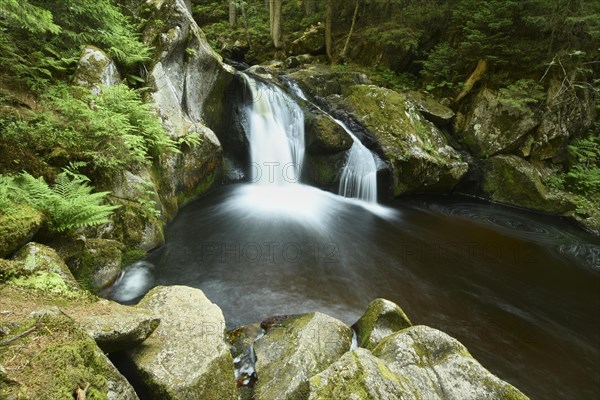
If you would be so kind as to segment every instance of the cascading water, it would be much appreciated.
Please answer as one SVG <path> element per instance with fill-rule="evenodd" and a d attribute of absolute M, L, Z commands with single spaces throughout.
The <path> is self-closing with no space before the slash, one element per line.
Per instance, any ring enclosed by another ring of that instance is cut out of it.
<path fill-rule="evenodd" d="M 372 152 L 367 148 L 363 144 L 344 122 L 334 118 L 318 106 L 313 104 L 318 109 L 330 118 L 347 132 L 352 139 L 353 143 L 347 157 L 341 176 L 338 192 L 342 196 L 350 198 L 356 198 L 371 203 L 377 203 L 377 168 L 375 158 Z M 292 91 L 300 98 L 306 101 L 309 101 L 299 86 L 294 82 L 290 80 L 289 85 Z"/>
<path fill-rule="evenodd" d="M 250 145 L 251 167 L 251 179 L 253 183 L 282 185 L 282 184 L 298 182 L 302 168 L 305 147 L 304 136 L 304 114 L 298 105 L 280 89 L 274 85 L 267 85 L 243 74 L 246 84 L 250 91 L 252 103 L 248 107 L 247 111 L 249 124 L 247 133 Z"/>

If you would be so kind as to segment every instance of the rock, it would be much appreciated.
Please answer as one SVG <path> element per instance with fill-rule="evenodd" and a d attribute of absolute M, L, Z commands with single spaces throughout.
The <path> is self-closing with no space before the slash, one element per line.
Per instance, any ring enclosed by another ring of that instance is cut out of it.
<path fill-rule="evenodd" d="M 20 266 L 11 261 L 0 258 L 0 284 L 9 281 L 9 280 L 18 276 L 23 272 Z"/>
<path fill-rule="evenodd" d="M 420 92 L 412 91 L 406 92 L 406 97 L 410 100 L 415 103 L 417 109 L 425 118 L 433 123 L 437 126 L 440 127 L 448 125 L 454 117 L 455 113 L 450 108 L 443 105 L 436 101 L 431 95 Z"/>
<path fill-rule="evenodd" d="M 498 93 L 485 88 L 475 96 L 470 107 L 455 125 L 455 130 L 460 140 L 464 142 L 477 157 L 486 158 L 503 153 L 508 153 L 520 146 L 523 139 L 536 128 L 541 121 L 541 112 L 534 108 L 525 105 L 519 108 L 513 106 L 505 105 L 500 102 Z"/>
<path fill-rule="evenodd" d="M 84 248 L 80 268 L 74 272 L 79 281 L 84 283 L 87 288 L 94 292 L 98 291 L 109 286 L 114 283 L 121 273 L 122 243 L 114 240 L 104 239 L 86 239 Z"/>
<path fill-rule="evenodd" d="M 93 338 L 102 350 L 107 353 L 130 349 L 143 342 L 158 326 L 161 320 L 152 313 L 138 307 L 124 306 L 107 300 L 103 300 L 88 306 L 82 311 L 71 310 L 67 312 L 89 336 Z"/>
<path fill-rule="evenodd" d="M 543 184 L 541 172 L 526 160 L 514 155 L 500 155 L 491 158 L 484 163 L 483 190 L 495 201 L 511 205 L 554 213 L 564 213 L 574 210 L 576 206 L 563 194 L 553 192 Z"/>
<path fill-rule="evenodd" d="M 392 90 L 369 85 L 356 85 L 348 88 L 348 96 L 344 98 L 337 97 L 335 106 L 345 111 L 363 126 L 375 139 L 380 147 L 384 160 L 389 163 L 393 176 L 392 191 L 395 196 L 409 192 L 449 192 L 468 170 L 468 165 L 450 145 L 444 135 L 430 122 L 425 120 L 412 104 L 401 94 Z M 333 100 L 331 96 L 328 100 Z"/>
<path fill-rule="evenodd" d="M 305 398 L 308 394 L 308 382 L 311 377 L 325 369 L 350 349 L 352 334 L 351 329 L 338 320 L 317 312 L 289 318 L 271 327 L 264 336 L 257 340 L 254 345 L 257 362 L 255 367 L 258 378 L 255 395 L 256 400 L 287 399 Z"/>
<path fill-rule="evenodd" d="M 115 85 L 120 83 L 121 77 L 114 62 L 104 51 L 94 46 L 86 46 L 82 51 L 75 73 L 73 77 L 73 82 L 77 85 L 91 88 L 94 93 L 98 94 L 101 90 L 99 85 Z"/>
<path fill-rule="evenodd" d="M 58 275 L 63 280 L 66 285 L 72 289 L 79 289 L 79 284 L 75 279 L 67 266 L 54 249 L 38 243 L 30 242 L 23 247 L 13 256 L 13 262 L 26 272 L 33 273 L 50 273 Z"/>
<path fill-rule="evenodd" d="M 334 190 L 339 183 L 342 169 L 346 162 L 346 153 L 330 154 L 315 154 L 307 153 L 305 156 L 304 167 L 302 173 L 302 181 L 314 186 L 316 186 L 328 190 Z"/>
<path fill-rule="evenodd" d="M 552 80 L 547 94 L 546 107 L 540 124 L 535 133 L 535 140 L 532 150 L 532 157 L 539 160 L 560 159 L 565 153 L 566 147 L 571 140 L 585 132 L 590 128 L 596 117 L 596 108 L 591 90 L 568 90 L 564 91 L 562 80 Z"/>
<path fill-rule="evenodd" d="M 352 145 L 353 141 L 346 131 L 331 118 L 324 114 L 319 114 L 305 113 L 306 153 L 337 153 L 347 151 Z"/>
<path fill-rule="evenodd" d="M 358 338 L 358 345 L 371 350 L 385 337 L 395 332 L 412 326 L 411 322 L 401 308 L 393 302 L 379 298 L 369 303 L 365 312 L 357 322 L 352 327 L 356 331 Z"/>
<path fill-rule="evenodd" d="M 250 46 L 246 40 L 241 40 L 237 39 L 234 43 L 226 43 L 221 49 L 220 53 L 224 57 L 235 61 L 242 62 L 245 60 L 245 55 L 250 50 Z"/>
<path fill-rule="evenodd" d="M 340 71 L 333 70 L 329 67 L 322 64 L 313 64 L 306 68 L 295 71 L 289 75 L 293 79 L 309 94 L 313 96 L 324 97 L 336 94 L 341 94 L 346 92 L 346 88 L 359 84 L 370 84 L 371 82 L 367 76 L 363 73 L 342 70 Z"/>
<path fill-rule="evenodd" d="M 124 378 L 92 340 L 66 315 L 46 315 L 40 318 L 43 327 L 28 335 L 31 340 L 22 340 L 18 346 L 12 346 L 10 352 L 0 352 L 0 362 L 6 366 L 6 377 L 0 380 L 0 397 L 8 399 L 26 398 L 31 399 L 73 399 L 77 390 L 87 388 L 86 394 L 88 399 L 137 400 L 138 397 L 129 382 Z M 29 327 L 35 324 L 35 320 L 20 321 L 23 326 Z M 13 364 L 15 360 L 28 360 L 26 369 L 18 366 L 23 361 Z M 4 386 L 1 380 L 6 380 L 12 383 Z M 13 368 L 7 368 L 12 362 Z"/>
<path fill-rule="evenodd" d="M 287 58 L 284 62 L 285 67 L 289 69 L 296 68 L 303 66 L 307 64 L 311 64 L 319 60 L 315 57 L 308 54 L 300 54 L 302 55 L 292 56 Z"/>
<path fill-rule="evenodd" d="M 314 55 L 323 54 L 325 49 L 325 30 L 324 25 L 320 24 L 310 26 L 303 34 L 289 45 L 289 54 L 294 55 L 309 54 Z"/>
<path fill-rule="evenodd" d="M 25 205 L 16 205 L 5 213 L 0 210 L 0 258 L 6 257 L 12 254 L 31 239 L 39 229 L 43 221 L 43 214 L 29 206 Z"/>
<path fill-rule="evenodd" d="M 392 373 L 408 380 L 411 385 L 417 390 L 417 398 L 453 400 L 506 399 L 528 399 L 520 391 L 493 375 L 474 359 L 463 345 L 455 339 L 444 333 L 435 329 L 424 326 L 414 326 L 388 336 L 373 350 L 373 355 L 385 362 Z"/>
<path fill-rule="evenodd" d="M 310 391 L 309 400 L 356 399 L 384 400 L 399 399 L 403 400 L 425 398 L 429 397 L 418 397 L 408 379 L 394 374 L 387 367 L 384 362 L 373 356 L 369 350 L 359 348 L 354 351 L 348 352 L 324 371 L 310 378 Z"/>
<path fill-rule="evenodd" d="M 162 320 L 159 326 L 142 345 L 128 351 L 127 356 L 135 365 L 135 373 L 155 399 L 199 399 L 216 400 L 237 399 L 236 389 L 232 358 L 224 338 L 225 323 L 221 310 L 214 304 L 210 302 L 200 290 L 182 286 L 158 287 L 151 290 L 139 303 L 139 307 L 150 311 Z"/>

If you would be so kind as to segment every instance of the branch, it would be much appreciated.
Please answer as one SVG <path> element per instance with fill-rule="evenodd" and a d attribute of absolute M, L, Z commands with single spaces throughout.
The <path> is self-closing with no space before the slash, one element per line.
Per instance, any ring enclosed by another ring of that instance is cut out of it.
<path fill-rule="evenodd" d="M 34 331 L 39 328 L 40 324 L 36 323 L 35 325 L 19 334 L 9 339 L 4 340 L 0 342 L 0 346 L 6 346 L 19 339 L 24 337 L 28 335 Z"/>

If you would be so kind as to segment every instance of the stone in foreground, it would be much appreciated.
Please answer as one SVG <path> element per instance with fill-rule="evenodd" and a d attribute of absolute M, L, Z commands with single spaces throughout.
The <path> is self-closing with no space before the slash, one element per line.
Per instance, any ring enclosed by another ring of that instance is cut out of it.
<path fill-rule="evenodd" d="M 314 375 L 324 370 L 350 349 L 352 337 L 352 330 L 340 321 L 326 315 L 317 312 L 288 318 L 280 323 L 270 327 L 266 334 L 255 342 L 257 381 L 255 399 L 260 400 L 287 399 L 307 398 L 309 386 L 308 381 Z"/>
<path fill-rule="evenodd" d="M 364 314 L 353 326 L 354 329 L 357 333 L 359 346 L 372 350 L 385 337 L 393 333 L 412 326 L 411 322 L 401 308 L 393 302 L 380 298 L 372 301 L 368 306 Z"/>
<path fill-rule="evenodd" d="M 466 348 L 457 340 L 438 330 L 424 326 L 414 326 L 388 336 L 373 350 L 373 354 L 385 362 L 391 372 L 397 376 L 407 379 L 417 391 L 417 398 L 452 400 L 506 399 L 514 400 L 519 399 L 528 399 L 525 395 L 509 384 L 501 380 L 488 371 L 472 357 Z"/>
<path fill-rule="evenodd" d="M 182 286 L 158 287 L 151 290 L 138 305 L 155 314 L 161 319 L 161 323 L 151 336 L 138 347 L 129 351 L 127 355 L 135 365 L 137 375 L 146 388 L 152 399 L 166 400 L 170 399 L 185 400 L 189 399 L 218 400 L 237 399 L 232 357 L 224 338 L 225 323 L 222 312 L 219 307 L 209 301 L 201 290 Z"/>

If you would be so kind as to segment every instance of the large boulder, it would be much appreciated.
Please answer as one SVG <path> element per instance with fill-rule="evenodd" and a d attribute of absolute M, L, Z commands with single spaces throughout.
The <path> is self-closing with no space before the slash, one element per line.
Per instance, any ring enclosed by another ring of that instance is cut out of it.
<path fill-rule="evenodd" d="M 393 175 L 392 194 L 397 195 L 409 192 L 446 192 L 452 189 L 468 170 L 468 165 L 462 159 L 458 152 L 449 145 L 448 141 L 441 131 L 419 113 L 412 102 L 407 101 L 406 97 L 395 91 L 371 85 L 356 85 L 349 88 L 347 97 L 336 99 L 336 106 L 344 110 L 364 127 L 373 136 L 380 147 L 383 157 L 390 165 Z"/>
<path fill-rule="evenodd" d="M 320 153 L 337 153 L 347 151 L 352 145 L 353 141 L 346 131 L 330 117 L 321 113 L 317 114 L 313 113 L 305 113 L 306 150 L 309 153 L 319 154 Z"/>
<path fill-rule="evenodd" d="M 0 376 L 0 399 L 81 399 L 82 392 L 90 399 L 125 400 L 137 400 L 138 398 L 132 386 L 118 371 L 90 337 L 78 327 L 72 319 L 62 314 L 42 312 L 37 319 L 30 318 L 13 322 L 23 331 L 33 328 L 32 332 L 19 340 L 18 345 L 9 346 L 0 352 L 0 362 L 5 368 L 5 376 Z"/>
<path fill-rule="evenodd" d="M 411 322 L 401 308 L 393 302 L 380 298 L 372 301 L 368 306 L 365 312 L 357 322 L 353 325 L 353 329 L 357 332 L 359 346 L 373 350 L 384 337 L 408 327 L 412 326 Z"/>
<path fill-rule="evenodd" d="M 325 30 L 324 25 L 320 24 L 310 26 L 302 35 L 291 43 L 288 48 L 289 55 L 313 54 L 311 55 L 323 54 L 325 49 Z"/>
<path fill-rule="evenodd" d="M 414 400 L 428 397 L 420 397 L 407 378 L 392 373 L 383 361 L 373 356 L 369 350 L 359 348 L 351 352 L 348 352 L 322 372 L 310 378 L 310 389 L 309 400 L 354 399 L 385 400 L 389 399 L 408 400 Z"/>
<path fill-rule="evenodd" d="M 257 361 L 255 366 L 258 379 L 256 386 L 255 398 L 259 400 L 286 399 L 296 399 L 305 398 L 308 394 L 308 383 L 310 378 L 325 369 L 351 348 L 352 332 L 350 328 L 335 318 L 317 312 L 288 318 L 269 327 L 266 334 L 255 342 L 254 346 Z"/>
<path fill-rule="evenodd" d="M 359 84 L 370 84 L 371 82 L 367 76 L 363 73 L 356 72 L 349 70 L 334 70 L 322 64 L 314 64 L 306 68 L 293 72 L 289 76 L 297 82 L 304 89 L 313 96 L 322 97 L 326 97 L 335 94 L 341 94 L 346 93 L 346 88 Z"/>
<path fill-rule="evenodd" d="M 82 258 L 79 268 L 74 272 L 80 282 L 84 283 L 85 286 L 95 292 L 107 287 L 115 282 L 121 272 L 121 263 L 123 244 L 117 241 L 108 239 L 87 239 L 82 254 Z"/>
<path fill-rule="evenodd" d="M 499 154 L 505 154 L 520 151 L 524 157 L 530 154 L 527 139 L 533 133 L 542 120 L 542 113 L 536 108 L 525 105 L 521 107 L 503 103 L 498 92 L 485 88 L 474 96 L 467 110 L 456 117 L 455 130 L 459 138 L 477 157 L 486 158 Z"/>
<path fill-rule="evenodd" d="M 25 205 L 16 205 L 7 212 L 0 211 L 0 258 L 9 256 L 30 240 L 39 229 L 43 221 L 43 214 L 29 206 Z"/>
<path fill-rule="evenodd" d="M 406 93 L 407 98 L 415 104 L 418 111 L 428 120 L 440 127 L 450 124 L 455 115 L 454 111 L 435 100 L 433 96 L 422 92 L 410 91 Z"/>
<path fill-rule="evenodd" d="M 73 79 L 73 82 L 77 85 L 92 88 L 93 93 L 99 93 L 100 89 L 100 85 L 115 85 L 121 82 L 121 77 L 113 60 L 102 50 L 94 46 L 87 46 L 83 48 Z"/>
<path fill-rule="evenodd" d="M 66 264 L 54 249 L 38 243 L 30 242 L 20 249 L 13 257 L 12 261 L 28 274 L 46 274 L 57 275 L 70 289 L 78 289 L 79 285 Z"/>
<path fill-rule="evenodd" d="M 219 307 L 209 301 L 201 290 L 182 286 L 160 287 L 151 290 L 139 303 L 139 307 L 150 311 L 161 319 L 161 323 L 142 345 L 128 351 L 127 356 L 134 365 L 135 373 L 146 389 L 151 399 L 176 399 L 180 400 L 193 399 L 220 400 L 237 399 L 233 362 L 228 346 L 225 341 L 225 320 Z"/>
<path fill-rule="evenodd" d="M 483 190 L 494 201 L 511 205 L 554 213 L 566 213 L 575 209 L 574 203 L 568 199 L 567 195 L 563 193 L 558 193 L 545 186 L 542 180 L 543 172 L 524 159 L 515 155 L 501 155 L 490 158 L 484 162 Z"/>
<path fill-rule="evenodd" d="M 373 355 L 384 361 L 392 373 L 405 379 L 417 390 L 417 398 L 448 400 L 511 399 L 511 400 L 528 398 L 514 387 L 493 375 L 477 362 L 460 342 L 446 334 L 438 330 L 424 326 L 414 326 L 388 336 L 373 350 Z"/>
<path fill-rule="evenodd" d="M 138 307 L 124 306 L 105 299 L 82 308 L 71 308 L 65 311 L 67 315 L 71 316 L 88 335 L 93 338 L 101 349 L 107 353 L 130 349 L 142 343 L 158 327 L 160 320 L 156 315 L 147 310 Z"/>

